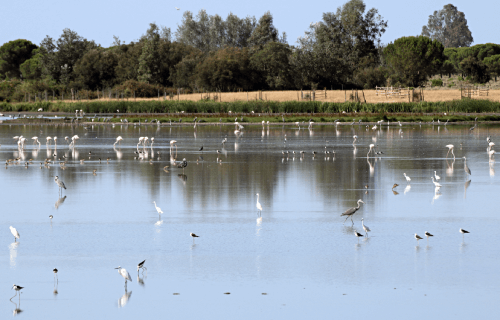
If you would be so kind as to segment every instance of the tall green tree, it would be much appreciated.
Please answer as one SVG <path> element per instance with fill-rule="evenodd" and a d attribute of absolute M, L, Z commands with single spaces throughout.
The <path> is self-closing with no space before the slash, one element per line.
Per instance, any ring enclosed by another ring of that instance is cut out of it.
<path fill-rule="evenodd" d="M 55 80 L 67 85 L 76 78 L 73 73 L 75 64 L 88 51 L 97 47 L 94 41 L 90 41 L 80 36 L 75 32 L 69 29 L 64 29 L 63 32 L 56 42 L 48 36 L 42 41 L 40 45 L 43 49 L 44 54 L 41 59 L 42 69 L 43 76 L 48 76 Z"/>
<path fill-rule="evenodd" d="M 500 76 L 500 54 L 496 55 L 495 55 L 485 58 L 484 61 L 485 64 L 488 68 L 489 72 L 493 73 L 493 74 L 495 78 L 495 82 L 497 81 L 497 77 Z"/>
<path fill-rule="evenodd" d="M 42 59 L 44 55 L 44 51 L 43 48 L 38 48 L 32 51 L 33 56 L 29 59 L 24 62 L 20 65 L 20 70 L 22 74 L 23 79 L 31 80 L 40 79 L 42 76 Z"/>
<path fill-rule="evenodd" d="M 372 61 L 372 64 L 379 64 L 379 52 L 380 38 L 387 28 L 387 22 L 383 19 L 375 8 L 366 11 L 366 4 L 361 0 L 352 0 L 337 9 L 336 13 L 324 13 L 322 21 L 311 24 L 303 37 L 299 38 L 299 46 L 294 52 L 292 62 L 298 73 L 300 81 L 305 84 L 315 82 L 328 87 L 332 86 L 339 87 L 343 84 L 352 83 L 354 74 L 359 67 L 367 67 L 366 61 Z"/>
<path fill-rule="evenodd" d="M 138 81 L 147 82 L 153 84 L 161 82 L 161 72 L 160 68 L 162 56 L 160 50 L 160 30 L 155 23 L 151 23 L 144 40 L 144 44 L 141 55 L 139 58 Z"/>
<path fill-rule="evenodd" d="M 241 88 L 245 90 L 249 90 L 253 88 L 256 76 L 250 65 L 250 56 L 248 48 L 226 48 L 212 53 L 201 63 L 196 66 L 196 71 L 198 79 L 199 85 L 203 88 L 211 90 L 217 90 L 232 91 Z"/>
<path fill-rule="evenodd" d="M 422 27 L 422 35 L 438 41 L 442 43 L 445 48 L 456 47 L 469 47 L 473 41 L 472 34 L 467 24 L 464 13 L 459 11 L 456 7 L 451 4 L 446 4 L 442 10 L 434 11 L 433 15 L 430 15 L 427 26 Z"/>
<path fill-rule="evenodd" d="M 261 49 L 252 54 L 250 61 L 252 68 L 260 72 L 262 77 L 269 88 L 276 90 L 288 89 L 293 87 L 293 75 L 289 59 L 292 53 L 290 46 L 288 44 L 276 42 L 269 42 Z"/>
<path fill-rule="evenodd" d="M 80 59 L 78 61 L 74 68 L 75 78 L 83 84 L 87 88 L 93 90 L 99 89 L 103 87 L 110 87 L 116 84 L 116 77 L 115 70 L 118 60 L 116 52 L 113 50 L 105 50 L 101 48 L 97 48 L 89 51 Z"/>
<path fill-rule="evenodd" d="M 403 85 L 414 86 L 422 85 L 425 80 L 430 76 L 439 72 L 445 59 L 443 52 L 445 47 L 438 41 L 422 36 L 412 37 L 402 37 L 387 46 L 384 51 L 384 58 L 394 75 Z"/>
<path fill-rule="evenodd" d="M 249 41 L 251 45 L 263 46 L 270 42 L 279 42 L 286 43 L 286 36 L 284 33 L 282 38 L 279 37 L 279 33 L 277 29 L 273 23 L 273 18 L 272 14 L 268 11 L 259 19 L 258 23 L 252 33 L 250 37 Z"/>
<path fill-rule="evenodd" d="M 21 39 L 10 41 L 4 44 L 0 48 L 0 80 L 6 77 L 11 78 L 21 78 L 21 72 L 20 67 L 26 60 L 30 59 L 33 55 L 33 51 L 38 48 L 35 44 L 27 40 Z"/>
<path fill-rule="evenodd" d="M 460 61 L 460 69 L 466 76 L 470 76 L 471 80 L 476 83 L 487 83 L 490 79 L 490 74 L 487 67 L 483 62 L 472 56 L 470 56 Z"/>
<path fill-rule="evenodd" d="M 256 21 L 254 17 L 248 17 L 241 19 L 230 13 L 225 21 L 218 15 L 211 16 L 207 14 L 205 10 L 200 10 L 196 17 L 189 11 L 184 12 L 183 18 L 175 34 L 178 42 L 189 45 L 206 53 L 229 47 L 234 47 L 243 48 L 249 46 L 249 40 L 256 25 Z"/>

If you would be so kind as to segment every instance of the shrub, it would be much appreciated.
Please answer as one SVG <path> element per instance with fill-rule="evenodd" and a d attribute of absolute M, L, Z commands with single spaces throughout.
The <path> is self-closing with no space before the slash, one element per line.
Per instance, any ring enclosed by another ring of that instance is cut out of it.
<path fill-rule="evenodd" d="M 443 86 L 443 81 L 440 79 L 432 79 L 431 82 L 431 86 L 434 87 L 439 87 Z"/>

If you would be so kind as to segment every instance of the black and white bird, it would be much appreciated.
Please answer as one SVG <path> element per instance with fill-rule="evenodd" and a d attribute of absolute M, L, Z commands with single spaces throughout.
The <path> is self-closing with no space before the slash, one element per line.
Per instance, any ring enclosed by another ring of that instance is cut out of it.
<path fill-rule="evenodd" d="M 58 282 L 58 276 L 57 277 L 58 269 L 56 268 L 53 269 L 54 276 L 54 280 L 56 280 L 56 278 Z"/>
<path fill-rule="evenodd" d="M 139 270 L 142 269 L 143 271 L 148 269 L 144 266 L 146 260 L 144 260 L 137 265 L 137 270 L 139 274 Z"/>
<path fill-rule="evenodd" d="M 414 235 L 414 236 L 417 241 L 417 244 L 419 240 L 424 239 L 417 234 Z"/>
<path fill-rule="evenodd" d="M 195 241 L 195 239 L 196 237 L 200 237 L 199 236 L 193 233 L 190 233 L 190 235 L 193 239 L 193 245 Z"/>
<path fill-rule="evenodd" d="M 20 237 L 19 232 L 13 227 L 11 226 L 9 227 L 11 232 L 15 238 L 15 243 Z"/>
<path fill-rule="evenodd" d="M 359 238 L 362 237 L 364 237 L 364 235 L 360 233 L 358 233 L 355 229 L 354 231 L 354 235 L 358 238 L 358 242 L 359 242 Z"/>
<path fill-rule="evenodd" d="M 425 231 L 425 235 L 427 238 L 428 240 L 429 237 L 433 237 L 433 235 L 427 231 Z"/>
<path fill-rule="evenodd" d="M 182 168 L 183 170 L 183 174 L 184 172 L 184 168 L 187 167 L 188 163 L 186 160 L 186 158 L 184 158 L 180 164 L 179 163 L 178 168 Z"/>
<path fill-rule="evenodd" d="M 354 224 L 352 220 L 352 216 L 358 211 L 360 207 L 360 203 L 364 203 L 360 198 L 357 202 L 357 207 L 354 207 L 347 210 L 343 213 L 342 212 L 341 216 L 346 216 L 346 220 L 345 218 L 344 223 L 350 217 L 353 224 Z"/>
<path fill-rule="evenodd" d="M 462 232 L 463 238 L 466 233 L 470 233 L 470 232 L 461 228 L 460 227 L 459 231 L 461 234 Z"/>
<path fill-rule="evenodd" d="M 14 284 L 12 288 L 13 289 L 16 291 L 16 296 L 17 295 L 17 291 L 18 292 L 23 289 L 25 288 L 18 285 Z"/>
<path fill-rule="evenodd" d="M 199 151 L 203 151 L 203 145 L 202 145 L 199 150 Z"/>

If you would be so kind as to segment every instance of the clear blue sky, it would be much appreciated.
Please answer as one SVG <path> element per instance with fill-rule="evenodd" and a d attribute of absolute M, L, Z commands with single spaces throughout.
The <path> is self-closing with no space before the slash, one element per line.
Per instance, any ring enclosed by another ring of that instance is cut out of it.
<path fill-rule="evenodd" d="M 251 16 L 261 17 L 267 10 L 273 14 L 275 27 L 281 32 L 286 31 L 289 44 L 296 44 L 297 37 L 301 36 L 311 23 L 321 20 L 323 12 L 333 12 L 346 1 L 333 1 L 329 2 L 313 0 L 303 2 L 294 0 L 284 1 L 230 1 L 226 0 L 214 1 L 168 1 L 150 0 L 136 1 L 126 0 L 118 1 L 114 0 L 104 1 L 89 0 L 85 1 L 62 0 L 30 1 L 19 0 L 2 2 L 2 17 L 0 21 L 0 45 L 8 41 L 23 38 L 31 41 L 38 45 L 47 34 L 56 40 L 65 28 L 70 28 L 89 40 L 93 40 L 107 48 L 113 41 L 113 35 L 119 36 L 122 41 L 130 42 L 138 39 L 147 29 L 150 22 L 169 27 L 175 32 L 182 17 L 183 11 L 188 10 L 196 14 L 201 9 L 205 9 L 209 15 L 220 14 L 224 19 L 230 11 L 240 17 Z M 451 1 L 432 1 L 428 0 L 414 1 L 384 1 L 366 0 L 367 9 L 374 7 L 378 9 L 383 18 L 389 22 L 389 27 L 382 39 L 382 43 L 388 43 L 400 37 L 420 34 L 422 26 L 427 24 L 428 18 L 435 10 L 439 10 Z M 496 0 L 485 0 L 471 1 L 460 0 L 450 2 L 464 12 L 474 39 L 473 45 L 490 42 L 500 44 L 500 33 L 497 25 L 500 2 Z M 179 6 L 180 12 L 174 9 Z"/>

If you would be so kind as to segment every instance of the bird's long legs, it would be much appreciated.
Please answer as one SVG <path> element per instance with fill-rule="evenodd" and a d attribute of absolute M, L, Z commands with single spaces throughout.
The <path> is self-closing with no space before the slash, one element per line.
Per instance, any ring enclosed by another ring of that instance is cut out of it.
<path fill-rule="evenodd" d="M 17 296 L 18 292 L 16 291 L 14 297 L 13 295 L 10 299 L 10 302 L 13 298 Z"/>
<path fill-rule="evenodd" d="M 343 224 L 345 224 L 346 220 L 350 217 L 348 216 L 347 215 L 346 219 L 345 219 Z"/>

